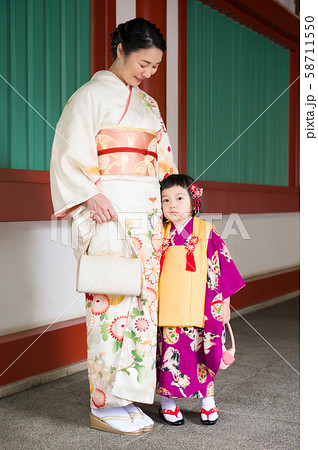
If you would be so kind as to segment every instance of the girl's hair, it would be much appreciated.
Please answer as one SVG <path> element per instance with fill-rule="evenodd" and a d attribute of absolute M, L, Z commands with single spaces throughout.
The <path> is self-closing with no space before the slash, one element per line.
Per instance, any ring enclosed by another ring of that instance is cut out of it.
<path fill-rule="evenodd" d="M 196 205 L 194 205 L 194 200 L 190 186 L 195 186 L 196 189 L 199 189 L 195 182 L 193 178 L 187 175 L 183 174 L 172 174 L 163 179 L 160 183 L 160 188 L 161 194 L 163 190 L 168 189 L 175 186 L 179 186 L 187 191 L 191 202 L 192 214 L 193 218 L 197 213 L 201 212 L 201 206 L 202 204 L 200 199 L 196 197 Z M 165 222 L 165 217 L 164 220 Z"/>
<path fill-rule="evenodd" d="M 110 36 L 112 50 L 111 51 L 113 58 L 117 59 L 117 47 L 120 42 L 122 46 L 125 57 L 134 52 L 143 49 L 156 47 L 164 52 L 166 49 L 166 43 L 159 29 L 154 24 L 143 18 L 136 18 L 118 25 L 118 26 Z"/>

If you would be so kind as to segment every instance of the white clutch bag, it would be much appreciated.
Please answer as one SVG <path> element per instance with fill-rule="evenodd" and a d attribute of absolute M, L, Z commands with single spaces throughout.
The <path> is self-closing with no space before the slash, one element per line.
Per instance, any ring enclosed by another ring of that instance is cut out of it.
<path fill-rule="evenodd" d="M 101 294 L 116 295 L 131 295 L 138 296 L 141 294 L 142 278 L 142 264 L 128 235 L 124 226 L 123 227 L 125 231 L 126 243 L 128 243 L 134 255 L 133 257 L 128 257 L 123 254 L 118 254 L 82 255 L 78 263 L 77 274 L 77 284 L 76 291 L 83 293 Z"/>

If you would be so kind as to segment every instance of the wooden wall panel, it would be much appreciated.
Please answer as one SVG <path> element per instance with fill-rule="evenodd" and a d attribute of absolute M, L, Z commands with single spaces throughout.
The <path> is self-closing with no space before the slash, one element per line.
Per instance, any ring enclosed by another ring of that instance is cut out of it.
<path fill-rule="evenodd" d="M 189 175 L 204 181 L 214 181 L 282 186 L 288 186 L 289 136 L 289 50 L 196 0 L 188 0 L 188 50 L 187 61 L 188 83 L 187 87 L 188 107 L 188 139 L 187 148 Z"/>
<path fill-rule="evenodd" d="M 4 74 L 0 84 L 5 104 L 1 114 L 6 116 L 5 125 L 1 131 L 0 144 L 0 168 L 9 169 L 48 170 L 55 127 L 65 103 L 75 90 L 89 80 L 89 35 L 90 25 L 89 0 L 70 0 L 66 2 L 61 0 L 1 0 L 1 17 L 6 18 L 4 30 L 5 36 L 3 41 L 0 62 L 1 74 Z"/>

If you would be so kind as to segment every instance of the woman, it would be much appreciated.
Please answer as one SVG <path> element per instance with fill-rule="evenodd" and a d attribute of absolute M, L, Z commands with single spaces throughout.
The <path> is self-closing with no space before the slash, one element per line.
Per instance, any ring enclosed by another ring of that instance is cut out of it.
<path fill-rule="evenodd" d="M 167 134 L 156 102 L 138 87 L 142 80 L 155 74 L 161 62 L 166 45 L 161 33 L 154 25 L 142 18 L 137 18 L 118 26 L 110 36 L 114 61 L 109 70 L 97 72 L 90 81 L 80 88 L 69 100 L 58 123 L 52 151 L 51 172 L 51 185 L 54 208 L 57 216 L 72 215 L 72 241 L 76 257 L 80 257 L 86 251 L 90 254 L 113 252 L 119 253 L 125 250 L 124 240 L 118 238 L 117 218 L 125 224 L 130 238 L 141 260 L 143 269 L 143 280 L 141 296 L 86 295 L 86 309 L 88 344 L 88 365 L 91 400 L 90 423 L 92 427 L 116 433 L 138 434 L 153 427 L 153 421 L 131 402 L 152 403 L 155 389 L 156 330 L 157 324 L 157 288 L 162 231 L 159 181 L 167 174 L 176 172 Z"/>

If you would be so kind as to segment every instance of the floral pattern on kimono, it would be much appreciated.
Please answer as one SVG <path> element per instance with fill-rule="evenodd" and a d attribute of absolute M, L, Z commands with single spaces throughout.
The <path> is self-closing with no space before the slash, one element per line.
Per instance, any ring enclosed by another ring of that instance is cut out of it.
<path fill-rule="evenodd" d="M 224 243 L 213 226 L 210 233 L 207 249 L 208 268 L 205 304 L 205 317 L 204 328 L 193 327 L 160 327 L 158 335 L 157 386 L 157 392 L 162 395 L 173 397 L 201 398 L 214 395 L 214 378 L 219 368 L 222 355 L 222 335 L 224 328 L 222 324 L 222 310 L 223 300 L 231 296 L 245 285 Z M 193 219 L 191 219 L 179 235 L 172 224 L 170 233 L 175 233 L 170 245 L 183 245 L 192 237 Z"/>

